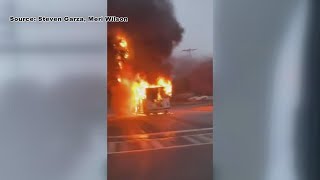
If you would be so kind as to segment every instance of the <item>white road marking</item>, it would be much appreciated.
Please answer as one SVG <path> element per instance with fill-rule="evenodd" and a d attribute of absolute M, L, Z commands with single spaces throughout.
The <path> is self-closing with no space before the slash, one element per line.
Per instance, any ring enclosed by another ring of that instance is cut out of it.
<path fill-rule="evenodd" d="M 151 140 L 150 142 L 154 148 L 155 149 L 163 148 L 164 146 L 157 140 Z"/>
<path fill-rule="evenodd" d="M 194 138 L 189 136 L 184 136 L 183 138 L 190 142 L 192 142 L 194 144 L 201 144 L 201 142 Z"/>
<path fill-rule="evenodd" d="M 181 145 L 175 146 L 165 147 L 154 149 L 143 149 L 137 150 L 123 151 L 113 152 L 109 152 L 106 154 L 110 155 L 115 154 L 119 154 L 132 153 L 139 152 L 154 151 L 168 149 L 184 148 L 196 146 L 206 145 L 208 145 L 212 144 L 212 142 L 210 143 L 194 144 L 185 145 Z"/>
<path fill-rule="evenodd" d="M 212 140 L 212 138 L 207 137 L 203 135 L 197 135 L 196 137 L 202 141 L 207 142 L 213 141 Z"/>
<path fill-rule="evenodd" d="M 211 137 L 207 137 L 208 135 L 212 136 L 212 133 L 206 133 L 204 134 L 197 135 L 181 136 L 180 135 L 179 138 L 183 138 L 190 142 L 189 144 L 179 145 L 170 145 L 166 146 L 162 144 L 159 140 L 160 139 L 169 139 L 178 138 L 179 137 L 162 138 L 157 139 L 139 140 L 132 140 L 120 142 L 116 142 L 117 143 L 118 143 L 120 148 L 116 149 L 119 151 L 109 151 L 108 149 L 108 154 L 112 154 L 127 153 L 133 152 L 148 151 L 162 149 L 169 149 L 185 147 L 189 147 L 201 145 L 212 144 L 213 142 L 213 138 Z M 130 148 L 128 144 L 133 141 L 135 141 L 140 144 L 141 149 L 130 150 Z M 114 144 L 115 142 L 111 142 L 111 144 Z"/>
<path fill-rule="evenodd" d="M 167 139 L 171 139 L 179 137 L 193 137 L 201 135 L 212 135 L 212 133 L 204 133 L 202 134 L 187 135 L 179 136 L 173 136 L 167 137 L 151 138 L 140 138 L 124 140 L 112 141 L 113 143 L 117 143 L 132 142 L 143 141 L 141 140 L 148 141 L 160 139 L 164 140 Z M 212 139 L 211 137 L 210 139 Z"/>
<path fill-rule="evenodd" d="M 138 138 L 142 135 L 147 135 L 149 136 L 170 134 L 176 134 L 190 132 L 204 131 L 209 130 L 213 130 L 213 128 L 200 128 L 198 129 L 194 129 L 184 130 L 172 131 L 168 131 L 155 133 L 139 134 L 132 135 L 120 136 L 108 136 L 108 139 L 121 138 L 128 138 L 126 139 Z"/>

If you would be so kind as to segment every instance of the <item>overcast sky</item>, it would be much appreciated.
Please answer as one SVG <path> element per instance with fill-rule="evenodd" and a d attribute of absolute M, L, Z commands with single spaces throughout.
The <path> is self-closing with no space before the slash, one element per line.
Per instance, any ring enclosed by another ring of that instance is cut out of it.
<path fill-rule="evenodd" d="M 195 48 L 199 50 L 192 52 L 196 56 L 204 56 L 211 55 L 212 57 L 213 51 L 213 0 L 203 0 L 199 1 L 189 0 L 188 1 L 184 0 L 172 0 L 175 7 L 175 11 L 177 19 L 185 30 L 182 42 L 180 44 L 175 50 L 173 54 L 175 56 L 180 55 L 184 55 L 184 52 L 181 52 L 182 49 Z"/>

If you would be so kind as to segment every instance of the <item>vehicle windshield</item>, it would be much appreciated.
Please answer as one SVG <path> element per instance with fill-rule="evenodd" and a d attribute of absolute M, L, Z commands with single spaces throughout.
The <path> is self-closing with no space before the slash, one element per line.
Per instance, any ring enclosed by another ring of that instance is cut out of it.
<path fill-rule="evenodd" d="M 165 95 L 166 95 L 163 87 L 157 87 L 155 88 L 147 88 L 146 91 L 146 99 L 153 101 L 153 100 L 157 100 L 159 96 L 161 97 L 165 97 Z"/>

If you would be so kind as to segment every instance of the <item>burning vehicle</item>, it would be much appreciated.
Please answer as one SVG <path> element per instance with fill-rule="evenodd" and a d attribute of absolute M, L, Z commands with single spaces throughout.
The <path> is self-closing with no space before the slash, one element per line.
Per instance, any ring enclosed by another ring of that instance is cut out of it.
<path fill-rule="evenodd" d="M 171 106 L 170 105 L 170 98 L 172 94 L 172 88 L 171 81 L 165 81 L 164 79 L 160 78 L 158 81 L 157 85 L 150 85 L 144 81 L 139 83 L 132 87 L 133 93 L 133 95 L 135 99 L 134 105 L 135 107 L 134 111 L 137 113 L 143 113 L 148 115 L 152 114 L 163 113 L 168 113 L 169 110 Z"/>
<path fill-rule="evenodd" d="M 134 73 L 129 62 L 129 52 L 128 43 L 126 39 L 122 36 L 117 36 L 115 42 L 112 47 L 115 51 L 115 60 L 117 68 L 110 76 L 117 81 L 111 81 L 112 85 L 111 91 L 113 95 L 112 107 L 114 107 L 115 111 L 119 114 L 139 113 L 148 114 L 159 113 L 157 112 L 167 113 L 170 108 L 170 98 L 172 95 L 172 85 L 171 80 L 165 78 L 161 76 L 157 77 L 156 83 L 149 83 L 144 76 L 139 73 Z"/>
<path fill-rule="evenodd" d="M 146 89 L 146 98 L 143 103 L 143 112 L 149 115 L 152 113 L 156 113 L 161 112 L 168 113 L 168 111 L 170 108 L 170 98 L 166 93 L 165 95 L 164 87 L 152 87 Z"/>
<path fill-rule="evenodd" d="M 108 62 L 107 60 L 108 93 L 109 107 L 111 107 L 113 113 L 121 115 L 122 114 L 143 113 L 147 114 L 159 112 L 167 112 L 170 108 L 170 99 L 172 96 L 172 83 L 171 74 L 172 66 L 168 60 L 174 47 L 179 44 L 182 38 L 183 29 L 175 18 L 171 1 L 167 0 L 138 0 L 140 2 L 128 0 L 110 0 L 108 3 L 108 16 L 126 16 L 131 20 L 126 23 L 108 23 Z M 121 5 L 126 4 L 126 6 Z"/>

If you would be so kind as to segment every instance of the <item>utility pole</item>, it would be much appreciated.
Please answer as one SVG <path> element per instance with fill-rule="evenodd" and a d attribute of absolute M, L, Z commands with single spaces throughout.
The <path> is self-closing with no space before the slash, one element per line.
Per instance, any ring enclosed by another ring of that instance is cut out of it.
<path fill-rule="evenodd" d="M 185 49 L 181 51 L 186 52 L 189 54 L 190 58 L 192 58 L 192 51 L 194 51 L 198 49 L 194 49 L 188 48 L 190 49 Z"/>

